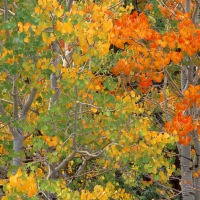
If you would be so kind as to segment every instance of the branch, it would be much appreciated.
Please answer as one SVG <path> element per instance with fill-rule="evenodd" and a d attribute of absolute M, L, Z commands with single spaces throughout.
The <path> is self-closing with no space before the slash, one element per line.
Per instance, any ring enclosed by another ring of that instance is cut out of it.
<path fill-rule="evenodd" d="M 13 16 L 15 16 L 15 13 L 11 12 L 13 11 L 7 10 L 9 11 L 7 12 Z M 5 13 L 5 10 L 0 8 L 0 11 L 3 13 Z"/>
<path fill-rule="evenodd" d="M 86 166 L 87 162 L 88 161 L 84 158 L 83 157 L 83 161 L 81 165 L 77 171 L 75 175 L 76 176 L 78 176 L 82 173 Z"/>
<path fill-rule="evenodd" d="M 99 152 L 92 154 L 90 152 L 86 151 L 82 151 L 78 150 L 77 153 L 78 153 L 89 156 L 89 157 L 96 158 L 100 156 L 104 151 L 105 150 L 100 150 Z"/>
<path fill-rule="evenodd" d="M 59 164 L 56 168 L 51 171 L 47 177 L 47 180 L 52 177 L 53 174 L 59 171 L 66 166 L 67 163 L 73 159 L 76 153 L 76 151 L 74 151 L 70 154 L 72 155 L 70 155 Z"/>
<path fill-rule="evenodd" d="M 193 80 L 194 85 L 197 85 L 199 78 L 199 72 L 198 74 L 200 67 L 199 65 L 196 70 L 196 73 Z"/>
<path fill-rule="evenodd" d="M 72 136 L 74 134 L 70 134 L 68 138 L 65 140 L 61 146 L 61 149 L 63 149 L 65 145 Z"/>
<path fill-rule="evenodd" d="M 12 92 L 13 100 L 13 117 L 15 119 L 13 120 L 18 119 L 18 94 L 17 87 L 15 85 L 15 81 L 13 78 L 13 88 Z"/>
<path fill-rule="evenodd" d="M 178 154 L 174 153 L 164 150 L 163 151 L 165 152 L 173 155 L 182 157 L 190 161 L 191 162 L 193 162 L 193 160 L 181 154 Z"/>
<path fill-rule="evenodd" d="M 192 20 L 196 27 L 198 26 L 198 17 L 200 5 L 199 6 L 199 1 L 197 0 L 194 2 L 196 3 L 194 11 L 192 16 Z"/>
<path fill-rule="evenodd" d="M 0 101 L 10 104 L 13 104 L 13 102 L 9 101 L 10 100 L 0 99 Z M 21 109 L 23 106 L 23 105 L 20 99 L 18 97 L 18 104 Z M 30 110 L 38 115 L 39 115 L 39 112 L 36 110 L 32 108 L 30 108 Z"/>
<path fill-rule="evenodd" d="M 37 92 L 37 89 L 35 88 L 33 88 L 29 97 L 21 110 L 19 115 L 21 116 L 19 116 L 21 121 L 23 118 L 25 121 L 27 113 L 29 110 L 34 99 Z"/>
<path fill-rule="evenodd" d="M 189 85 L 189 84 L 193 84 L 192 80 L 193 82 L 193 73 L 194 69 L 194 65 L 191 61 L 190 65 L 187 70 L 189 71 L 187 71 L 187 75 L 185 74 L 185 76 L 186 80 L 185 78 L 186 82 L 184 88 L 182 89 L 182 93 L 183 92 L 188 89 Z M 185 73 L 184 70 L 183 71 L 183 75 Z"/>
<path fill-rule="evenodd" d="M 190 0 L 186 0 L 185 7 L 185 12 L 188 13 L 186 12 L 190 13 L 191 9 L 191 4 Z"/>
<path fill-rule="evenodd" d="M 60 94 L 60 90 L 57 86 L 57 80 L 56 73 L 52 72 L 54 73 L 51 73 L 50 78 L 51 83 L 51 87 L 54 91 L 55 89 L 55 93 L 50 99 L 48 110 L 50 110 L 52 106 L 52 105 L 58 98 Z"/>
<path fill-rule="evenodd" d="M 168 82 L 167 77 L 168 76 L 164 75 L 164 85 L 163 89 L 164 99 L 164 108 L 166 111 L 167 120 L 169 121 L 170 120 L 169 115 L 167 110 L 168 108 L 168 103 L 166 91 L 167 87 L 167 80 Z"/>
<path fill-rule="evenodd" d="M 177 94 L 181 97 L 184 97 L 182 93 L 171 77 L 166 69 L 165 68 L 165 72 L 167 76 L 167 77 L 169 80 L 172 86 L 177 90 L 179 94 Z"/>
<path fill-rule="evenodd" d="M 7 172 L 7 171 L 6 167 L 2 166 L 0 166 L 0 173 L 2 174 L 6 174 Z"/>
<path fill-rule="evenodd" d="M 14 1 L 13 6 L 15 9 L 18 9 L 18 7 L 16 3 Z"/>
<path fill-rule="evenodd" d="M 33 133 L 28 133 L 24 136 L 24 140 L 31 136 Z"/>
<path fill-rule="evenodd" d="M 67 7 L 69 12 L 70 12 L 72 4 L 73 4 L 73 0 L 68 0 L 67 3 Z"/>
<path fill-rule="evenodd" d="M 80 102 L 77 102 L 81 104 L 81 105 L 85 105 L 93 107 L 97 109 L 102 109 L 102 107 L 99 107 L 92 104 Z"/>

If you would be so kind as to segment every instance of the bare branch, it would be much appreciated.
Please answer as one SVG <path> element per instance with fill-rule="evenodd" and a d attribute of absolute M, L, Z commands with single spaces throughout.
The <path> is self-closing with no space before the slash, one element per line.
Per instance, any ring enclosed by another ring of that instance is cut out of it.
<path fill-rule="evenodd" d="M 73 3 L 73 0 L 68 0 L 67 2 L 67 6 L 69 12 L 71 9 L 71 7 Z"/>
<path fill-rule="evenodd" d="M 86 151 L 82 151 L 78 150 L 77 153 L 78 153 L 89 156 L 89 157 L 96 158 L 100 156 L 102 153 L 103 155 L 104 150 L 100 150 L 100 151 L 93 154 L 89 153 L 91 152 Z"/>
<path fill-rule="evenodd" d="M 163 89 L 164 99 L 164 107 L 166 114 L 167 119 L 169 122 L 170 118 L 168 112 L 168 103 L 166 91 L 167 87 L 167 80 L 168 82 L 167 77 L 168 76 L 164 75 L 164 85 Z"/>
<path fill-rule="evenodd" d="M 10 104 L 13 104 L 13 102 L 9 101 L 10 100 L 0 99 L 0 101 Z M 23 105 L 20 99 L 18 97 L 18 104 L 21 109 L 23 106 Z M 31 111 L 37 114 L 38 116 L 39 114 L 40 113 L 36 110 L 32 108 L 30 108 L 30 112 Z"/>
<path fill-rule="evenodd" d="M 79 176 L 83 171 L 85 169 L 87 161 L 84 157 L 83 160 L 83 161 L 81 165 L 77 171 L 75 175 L 75 176 Z"/>
<path fill-rule="evenodd" d="M 18 9 L 18 7 L 16 3 L 14 1 L 13 6 L 15 9 Z"/>
<path fill-rule="evenodd" d="M 17 119 L 18 119 L 18 93 L 17 88 L 15 84 L 15 80 L 13 78 L 13 88 L 12 92 L 13 100 L 13 116 L 14 120 Z"/>
<path fill-rule="evenodd" d="M 15 13 L 11 12 L 13 11 L 8 10 L 8 13 L 13 16 L 15 16 Z M 0 12 L 5 13 L 5 10 L 0 8 Z"/>
<path fill-rule="evenodd" d="M 199 18 L 198 14 L 199 16 L 200 2 L 197 0 L 195 2 L 195 8 L 192 16 L 192 20 L 196 27 L 198 26 L 198 16 Z"/>
<path fill-rule="evenodd" d="M 179 94 L 177 94 L 181 97 L 183 97 L 183 95 L 181 91 L 180 90 L 171 77 L 166 69 L 165 68 L 165 72 L 169 81 L 170 84 L 177 90 Z"/>
<path fill-rule="evenodd" d="M 74 151 L 65 159 L 54 169 L 53 169 L 47 177 L 48 180 L 51 176 L 52 178 L 52 175 L 60 170 L 66 166 L 67 162 L 71 161 L 74 157 L 76 153 L 76 151 Z"/>
<path fill-rule="evenodd" d="M 27 113 L 29 110 L 34 99 L 37 92 L 37 89 L 35 88 L 33 88 L 29 97 L 21 110 L 19 116 L 20 114 L 19 118 L 20 116 L 20 120 L 23 119 L 25 120 L 26 118 Z"/>
<path fill-rule="evenodd" d="M 93 107 L 99 109 L 103 108 L 101 107 L 99 107 L 92 104 L 80 102 L 77 102 L 81 104 L 81 105 L 85 105 Z"/>

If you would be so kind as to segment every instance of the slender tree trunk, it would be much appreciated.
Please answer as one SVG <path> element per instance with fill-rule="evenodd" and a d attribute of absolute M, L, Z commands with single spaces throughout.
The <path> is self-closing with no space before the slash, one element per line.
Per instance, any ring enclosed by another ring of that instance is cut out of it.
<path fill-rule="evenodd" d="M 196 173 L 200 169 L 199 164 L 200 147 L 199 142 L 198 135 L 196 130 L 192 131 L 194 132 L 189 133 L 189 136 L 191 136 L 194 142 L 194 146 L 196 154 L 193 161 L 191 159 L 191 145 L 185 146 L 182 145 L 180 154 L 182 155 L 181 160 L 181 182 L 182 194 L 183 200 L 199 200 L 200 198 L 200 178 L 194 178 L 194 180 L 193 181 L 192 172 L 192 168 Z M 186 67 L 186 66 L 182 67 L 181 76 L 181 89 L 183 93 L 185 91 L 184 90 L 188 89 L 189 85 L 191 84 L 195 85 L 197 83 L 196 79 L 198 71 L 197 69 L 196 71 L 194 64 L 191 62 L 190 66 Z M 191 108 L 191 109 L 186 112 L 187 114 L 192 116 L 194 120 L 197 120 L 197 111 L 195 103 Z M 193 21 L 196 25 L 197 21 L 197 16 L 199 12 L 199 3 L 196 1 L 197 2 L 195 11 L 192 18 L 193 18 Z M 191 4 L 190 0 L 186 0 L 185 8 L 185 12 L 189 12 L 190 14 L 191 8 Z"/>

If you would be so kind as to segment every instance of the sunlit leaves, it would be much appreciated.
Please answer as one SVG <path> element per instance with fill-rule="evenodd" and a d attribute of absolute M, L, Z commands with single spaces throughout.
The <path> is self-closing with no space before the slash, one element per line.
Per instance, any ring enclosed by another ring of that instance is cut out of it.
<path fill-rule="evenodd" d="M 74 31 L 73 28 L 72 23 L 69 21 L 65 23 L 60 22 L 62 21 L 57 20 L 56 23 L 56 30 L 61 32 L 63 34 L 67 34 L 65 33 L 69 34 L 73 32 Z"/>
<path fill-rule="evenodd" d="M 95 199 L 97 198 L 101 200 L 108 200 L 110 198 L 122 198 L 126 200 L 127 199 L 134 198 L 134 196 L 129 194 L 124 191 L 126 190 L 119 188 L 117 191 L 116 189 L 111 182 L 108 182 L 105 188 L 100 185 L 96 185 L 94 188 L 93 192 L 91 192 L 84 190 L 81 191 L 81 199 L 84 200 Z"/>
<path fill-rule="evenodd" d="M 122 1 L 95 1 L 75 2 L 69 13 L 63 1 L 38 0 L 33 7 L 26 4 L 29 14 L 20 6 L 16 14 L 15 23 L 5 24 L 6 29 L 1 31 L 3 38 L 1 54 L 2 68 L 0 79 L 2 86 L 1 98 L 8 117 L 1 115 L 1 128 L 3 136 L 0 140 L 0 153 L 3 154 L 2 164 L 8 166 L 12 165 L 10 158 L 13 154 L 11 144 L 12 138 L 6 123 L 10 123 L 14 127 L 22 126 L 25 137 L 23 144 L 23 166 L 21 170 L 9 177 L 9 181 L 6 185 L 8 197 L 12 195 L 31 198 L 43 191 L 57 195 L 58 199 L 134 199 L 133 191 L 129 193 L 126 186 L 132 188 L 137 186 L 138 178 L 142 189 L 151 188 L 155 181 L 166 185 L 170 177 L 175 171 L 173 164 L 173 155 L 168 152 L 178 140 L 182 145 L 188 145 L 191 139 L 190 132 L 196 130 L 200 133 L 199 120 L 185 114 L 185 110 L 189 109 L 195 104 L 199 109 L 199 86 L 191 86 L 182 93 L 180 98 L 172 95 L 170 80 L 168 82 L 165 97 L 163 90 L 163 79 L 167 72 L 171 75 L 170 67 L 175 67 L 178 72 L 180 66 L 186 62 L 190 61 L 198 65 L 198 60 L 195 54 L 199 49 L 199 32 L 186 15 L 178 24 L 178 28 L 162 34 L 153 28 L 144 13 L 139 14 L 134 11 L 131 15 L 132 6 L 125 8 L 120 6 Z M 18 87 L 19 110 L 23 108 L 24 104 L 28 98 L 32 87 L 38 87 L 38 92 L 24 123 L 13 121 L 13 93 L 11 89 L 14 83 Z M 123 190 L 114 173 L 118 170 L 122 173 Z M 160 112 L 163 108 L 161 127 L 159 127 L 155 115 Z M 47 177 L 63 162 L 64 164 L 55 176 Z M 9 27 L 14 29 L 10 32 L 12 37 L 7 40 L 6 31 Z M 55 74 L 55 85 L 49 79 L 51 72 Z M 70 160 L 65 163 L 66 158 L 76 151 Z M 168 108 L 164 107 L 164 101 L 167 95 Z M 57 43 L 59 47 L 55 50 L 51 42 Z M 148 176 L 151 181 L 144 181 L 142 176 Z M 146 5 L 149 12 L 152 8 L 152 4 Z M 169 111 L 169 122 L 164 125 Z M 23 172 L 24 168 L 29 169 L 29 173 Z M 164 14 L 169 15 L 167 11 L 162 8 Z M 158 192 L 164 194 L 162 190 L 157 189 Z M 79 91 L 74 93 L 74 87 Z M 155 83 L 161 88 L 158 90 Z M 26 81 L 27 76 L 30 82 Z"/>
<path fill-rule="evenodd" d="M 52 44 L 50 43 L 53 42 L 57 39 L 56 38 L 53 34 L 48 35 L 50 34 L 43 32 L 42 34 L 42 38 L 44 42 L 48 45 Z"/>
<path fill-rule="evenodd" d="M 9 196 L 13 196 L 13 191 L 21 192 L 23 193 L 27 193 L 28 197 L 31 197 L 37 194 L 37 184 L 35 178 L 34 179 L 33 175 L 28 176 L 27 174 L 21 171 L 21 169 L 18 169 L 18 172 L 14 175 L 10 176 L 9 181 L 9 182 L 6 187 L 7 187 L 7 195 Z"/>

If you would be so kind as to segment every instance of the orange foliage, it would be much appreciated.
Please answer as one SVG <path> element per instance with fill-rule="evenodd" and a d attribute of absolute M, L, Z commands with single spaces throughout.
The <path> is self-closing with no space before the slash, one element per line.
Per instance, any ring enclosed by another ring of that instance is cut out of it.
<path fill-rule="evenodd" d="M 200 135 L 200 126 L 194 121 L 192 116 L 187 116 L 189 115 L 184 114 L 184 111 L 188 110 L 195 102 L 198 109 L 200 105 L 199 103 L 200 93 L 199 95 L 200 87 L 199 85 L 197 86 L 190 85 L 188 89 L 184 91 L 184 97 L 180 103 L 176 103 L 175 108 L 175 115 L 172 121 L 165 124 L 165 128 L 167 132 L 175 132 L 178 134 L 180 143 L 186 146 L 188 145 L 191 139 L 191 138 L 188 134 L 197 127 L 198 132 Z"/>

